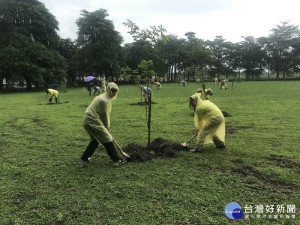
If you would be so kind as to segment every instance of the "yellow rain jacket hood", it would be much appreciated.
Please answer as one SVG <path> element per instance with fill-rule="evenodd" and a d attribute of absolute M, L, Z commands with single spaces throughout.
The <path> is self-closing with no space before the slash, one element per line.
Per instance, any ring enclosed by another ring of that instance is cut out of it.
<path fill-rule="evenodd" d="M 197 93 L 193 95 L 190 97 L 194 100 L 196 107 L 194 117 L 194 123 L 195 127 L 199 130 L 199 133 L 197 143 L 205 144 L 212 143 L 213 143 L 213 137 L 217 137 L 220 141 L 225 142 L 225 119 L 222 112 L 221 111 L 215 104 L 208 100 L 202 100 L 201 97 L 201 93 Z"/>

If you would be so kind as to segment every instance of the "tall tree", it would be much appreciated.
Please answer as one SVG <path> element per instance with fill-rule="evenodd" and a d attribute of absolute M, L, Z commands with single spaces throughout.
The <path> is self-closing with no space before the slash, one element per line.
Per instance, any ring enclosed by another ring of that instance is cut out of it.
<path fill-rule="evenodd" d="M 134 42 L 126 45 L 127 65 L 133 69 L 137 69 L 139 63 L 143 60 L 152 60 L 154 69 L 159 74 L 164 74 L 166 70 L 165 71 L 164 63 L 165 63 L 160 51 L 157 47 L 157 43 L 166 41 L 166 35 L 165 37 L 166 30 L 161 26 L 151 26 L 150 29 L 141 29 L 134 23 L 130 20 L 126 20 L 128 21 L 122 24 L 130 29 L 128 33 L 132 35 Z"/>
<path fill-rule="evenodd" d="M 206 74 L 208 66 L 209 65 L 211 64 L 213 60 L 213 56 L 212 53 L 201 44 L 199 43 L 193 47 L 193 49 L 188 52 L 187 53 L 187 58 L 190 65 L 190 69 L 192 72 L 193 76 L 193 80 L 195 80 L 195 76 L 198 74 L 199 76 L 200 74 L 203 80 L 204 78 L 205 73 Z"/>
<path fill-rule="evenodd" d="M 79 28 L 78 37 L 76 41 L 79 49 L 79 54 L 81 58 L 80 62 L 80 66 L 85 74 L 86 75 L 103 75 L 110 76 L 118 74 L 120 71 L 120 63 L 122 51 L 121 50 L 121 44 L 123 41 L 123 39 L 119 32 L 116 31 L 113 22 L 105 18 L 109 16 L 106 9 L 100 9 L 93 12 L 89 12 L 86 10 L 81 10 L 81 16 L 76 22 Z"/>
<path fill-rule="evenodd" d="M 246 75 L 246 79 L 252 79 L 259 77 L 262 73 L 264 69 L 265 57 L 265 53 L 261 48 L 261 47 L 258 42 L 255 38 L 251 36 L 246 36 L 248 37 L 242 37 L 245 39 L 241 42 L 240 46 L 241 50 L 242 57 L 241 55 L 241 60 L 242 66 L 245 70 Z"/>
<path fill-rule="evenodd" d="M 186 55 L 184 42 L 185 42 L 185 39 L 179 39 L 177 36 L 173 35 L 167 35 L 165 41 L 161 41 L 156 44 L 157 48 L 158 48 L 165 63 L 165 67 L 167 68 L 167 72 L 168 80 L 173 81 L 174 81 L 179 78 L 179 74 L 176 73 L 183 71 L 184 70 L 183 65 L 184 60 Z"/>
<path fill-rule="evenodd" d="M 222 36 L 216 36 L 214 40 L 212 41 L 207 41 L 206 44 L 207 44 L 209 49 L 213 54 L 213 59 L 214 59 L 211 65 L 210 66 L 209 75 L 210 73 L 210 79 L 211 81 L 213 77 L 219 77 L 222 75 L 226 75 L 224 76 L 228 77 L 228 75 L 232 73 L 232 72 L 229 66 L 230 64 L 230 60 L 229 55 L 231 47 L 231 43 L 226 41 Z"/>
<path fill-rule="evenodd" d="M 45 8 L 44 4 L 36 0 L 6 0 L 0 2 L 0 78 L 8 80 L 17 80 L 21 81 L 25 79 L 27 84 L 27 88 L 31 89 L 33 82 L 36 86 L 45 85 L 49 82 L 63 83 L 65 80 L 65 63 L 64 58 L 60 56 L 56 49 L 59 38 L 57 34 L 58 27 L 58 23 L 53 15 Z M 10 58 L 10 63 L 6 60 Z"/>
<path fill-rule="evenodd" d="M 231 44 L 228 50 L 228 56 L 229 60 L 228 65 L 231 70 L 233 73 L 238 75 L 238 79 L 241 79 L 241 74 L 243 70 L 242 55 L 243 55 L 242 51 L 242 47 L 240 43 L 231 43 Z"/>
<path fill-rule="evenodd" d="M 267 44 L 266 49 L 271 60 L 271 65 L 272 69 L 276 72 L 277 78 L 278 80 L 281 72 L 283 73 L 283 77 L 284 79 L 286 74 L 293 66 L 291 63 L 291 53 L 293 49 L 292 47 L 297 41 L 300 36 L 300 34 L 298 26 L 292 25 L 287 21 L 275 26 L 271 31 L 272 32 L 269 36 L 269 41 Z"/>
<path fill-rule="evenodd" d="M 77 56 L 78 49 L 75 43 L 68 38 L 69 39 L 61 39 L 59 42 L 58 50 L 61 55 L 66 59 L 67 63 L 68 66 L 66 71 L 67 75 L 67 85 L 72 85 L 76 84 L 76 77 L 81 75 L 77 72 L 81 69 L 77 67 L 78 63 L 76 56 Z"/>
<path fill-rule="evenodd" d="M 185 32 L 186 40 L 184 43 L 185 59 L 183 63 L 183 67 L 185 68 L 185 72 L 187 72 L 187 79 L 190 80 L 190 75 L 192 75 L 192 80 L 195 80 L 196 72 L 198 70 L 203 72 L 204 66 L 207 66 L 209 61 L 210 63 L 212 59 L 211 56 L 212 56 L 208 49 L 207 51 L 204 46 L 204 41 L 201 39 L 196 38 L 195 33 L 193 32 L 187 32 L 186 34 Z M 198 67 L 198 69 L 195 68 Z M 210 58 L 209 60 L 207 59 Z"/>

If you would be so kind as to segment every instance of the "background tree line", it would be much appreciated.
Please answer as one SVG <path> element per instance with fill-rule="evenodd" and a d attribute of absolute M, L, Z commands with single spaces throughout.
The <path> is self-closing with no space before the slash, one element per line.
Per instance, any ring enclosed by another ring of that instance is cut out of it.
<path fill-rule="evenodd" d="M 0 81 L 6 80 L 6 88 L 13 87 L 13 84 L 26 85 L 27 89 L 45 87 L 52 83 L 56 83 L 61 86 L 82 84 L 83 77 L 91 75 L 103 77 L 110 79 L 114 77 L 128 82 L 143 82 L 146 78 L 146 74 L 173 82 L 183 80 L 195 80 L 199 78 L 210 80 L 214 77 L 236 79 L 254 80 L 261 78 L 264 73 L 269 80 L 274 73 L 276 79 L 294 79 L 300 68 L 300 34 L 298 26 L 291 24 L 287 21 L 277 25 L 270 32 L 268 37 L 255 38 L 251 36 L 244 37 L 240 43 L 234 43 L 227 41 L 221 36 L 216 36 L 213 41 L 199 39 L 194 32 L 187 32 L 184 39 L 168 34 L 162 26 L 154 26 L 149 29 L 141 29 L 133 22 L 129 20 L 124 23 L 135 41 L 122 45 L 123 39 L 119 32 L 115 30 L 113 22 L 107 19 L 108 15 L 107 10 L 101 9 L 91 12 L 82 9 L 81 15 L 76 22 L 78 26 L 78 35 L 75 41 L 60 38 L 57 33 L 58 29 L 58 22 L 43 4 L 37 0 L 1 0 L 0 5 Z"/>

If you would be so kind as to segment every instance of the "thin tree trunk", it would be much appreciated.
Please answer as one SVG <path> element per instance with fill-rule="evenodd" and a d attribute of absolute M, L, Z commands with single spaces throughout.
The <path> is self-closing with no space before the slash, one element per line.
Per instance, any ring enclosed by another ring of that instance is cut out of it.
<path fill-rule="evenodd" d="M 150 144 L 151 128 L 151 111 L 152 93 L 149 93 L 148 100 L 148 119 L 147 123 L 148 129 L 148 141 L 147 148 L 149 152 L 150 149 Z"/>

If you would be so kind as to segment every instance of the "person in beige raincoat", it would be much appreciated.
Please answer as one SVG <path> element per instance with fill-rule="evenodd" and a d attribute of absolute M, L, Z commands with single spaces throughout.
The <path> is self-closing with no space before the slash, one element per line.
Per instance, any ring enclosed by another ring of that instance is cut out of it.
<path fill-rule="evenodd" d="M 140 88 L 142 93 L 143 99 L 144 97 L 144 102 L 148 102 L 149 96 L 152 95 L 152 89 L 148 87 L 143 87 L 141 86 Z"/>
<path fill-rule="evenodd" d="M 225 79 L 220 82 L 221 83 L 220 88 L 220 91 L 223 87 L 226 91 L 227 87 L 227 81 L 229 81 Z"/>
<path fill-rule="evenodd" d="M 100 143 L 104 146 L 109 156 L 115 165 L 121 164 L 126 162 L 126 159 L 121 159 L 116 151 L 113 141 L 113 137 L 110 133 L 110 114 L 112 107 L 112 100 L 116 99 L 118 91 L 119 91 L 118 87 L 115 83 L 111 82 L 107 86 L 106 92 L 94 98 L 94 99 L 88 107 L 85 112 L 83 124 L 84 127 L 91 139 L 90 142 L 85 151 L 80 158 L 80 162 L 89 162 L 91 157 L 96 149 Z"/>
<path fill-rule="evenodd" d="M 203 148 L 204 144 L 214 143 L 217 148 L 225 148 L 225 119 L 221 111 L 215 104 L 208 100 L 201 100 L 201 93 L 196 93 L 190 97 L 190 107 L 195 107 L 194 122 L 195 127 L 198 129 L 198 134 L 196 148 L 191 151 L 197 152 L 201 152 Z M 187 143 L 183 143 L 183 145 L 188 145 Z"/>

